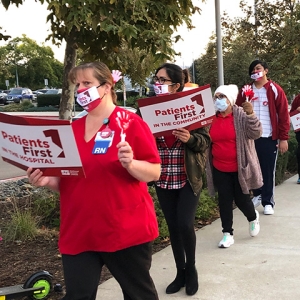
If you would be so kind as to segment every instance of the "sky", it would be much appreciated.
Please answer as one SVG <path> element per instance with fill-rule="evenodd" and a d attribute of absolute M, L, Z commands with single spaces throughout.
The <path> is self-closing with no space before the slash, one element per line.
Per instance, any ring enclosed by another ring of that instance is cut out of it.
<path fill-rule="evenodd" d="M 46 18 L 48 13 L 46 4 L 42 5 L 38 2 L 31 0 L 27 0 L 24 4 L 19 6 L 18 8 L 14 5 L 7 10 L 0 4 L 0 26 L 5 34 L 12 36 L 12 38 L 21 37 L 23 33 L 28 37 L 34 40 L 40 45 L 50 46 L 54 52 L 55 58 L 62 62 L 64 58 L 65 44 L 64 42 L 61 47 L 54 46 L 50 41 L 45 42 L 46 37 L 50 32 L 50 23 L 46 23 Z M 202 11 L 201 15 L 197 14 L 192 17 L 192 22 L 195 28 L 189 31 L 183 26 L 179 28 L 178 33 L 182 36 L 184 40 L 178 42 L 174 45 L 174 49 L 183 55 L 175 58 L 175 63 L 183 67 L 191 65 L 194 59 L 198 58 L 205 53 L 205 48 L 211 35 L 215 33 L 215 0 L 207 0 L 205 5 L 199 0 L 194 0 L 195 5 L 200 7 Z M 242 13 L 239 7 L 240 0 L 219 0 L 221 15 L 224 10 L 229 14 L 231 18 L 242 16 Z M 245 1 L 250 5 L 254 5 L 254 0 Z M 5 42 L 1 41 L 0 46 L 5 45 Z"/>

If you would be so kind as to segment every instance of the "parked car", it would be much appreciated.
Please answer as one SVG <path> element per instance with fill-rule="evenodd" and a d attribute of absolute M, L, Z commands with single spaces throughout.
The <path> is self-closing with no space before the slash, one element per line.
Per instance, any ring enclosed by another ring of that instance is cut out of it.
<path fill-rule="evenodd" d="M 84 116 L 87 114 L 87 111 L 83 110 L 74 117 L 73 116 L 72 121 L 75 121 Z M 136 113 L 137 110 L 136 109 L 132 107 L 129 107 L 119 106 L 131 112 Z"/>
<path fill-rule="evenodd" d="M 34 92 L 45 94 L 43 93 L 45 93 L 50 89 L 44 88 L 46 89 L 39 89 Z"/>
<path fill-rule="evenodd" d="M 4 92 L 4 90 L 0 90 L 0 104 L 1 104 L 5 105 L 7 93 Z"/>
<path fill-rule="evenodd" d="M 62 93 L 62 89 L 49 89 L 45 92 L 46 96 L 48 94 L 61 94 Z"/>
<path fill-rule="evenodd" d="M 45 93 L 40 91 L 41 90 L 35 90 L 37 91 L 33 91 L 33 100 L 36 101 L 37 101 L 37 97 L 38 95 L 42 95 Z"/>
<path fill-rule="evenodd" d="M 23 101 L 23 100 L 27 100 L 32 101 L 34 98 L 32 91 L 28 88 L 12 88 L 8 94 L 7 93 L 5 104 L 12 103 L 19 103 Z"/>

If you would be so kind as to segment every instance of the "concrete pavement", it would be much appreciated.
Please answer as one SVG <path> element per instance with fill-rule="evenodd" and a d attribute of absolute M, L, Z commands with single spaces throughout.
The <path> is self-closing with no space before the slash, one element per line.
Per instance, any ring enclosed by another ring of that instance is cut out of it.
<path fill-rule="evenodd" d="M 238 209 L 234 209 L 234 230 L 235 244 L 226 249 L 220 249 L 216 246 L 222 237 L 220 219 L 197 231 L 197 248 L 196 261 L 199 278 L 199 291 L 193 296 L 187 296 L 183 287 L 179 293 L 171 295 L 165 294 L 165 287 L 174 279 L 176 270 L 170 246 L 153 255 L 151 273 L 157 289 L 160 300 L 174 299 L 221 300 L 255 300 L 259 299 L 268 300 L 278 299 L 283 300 L 292 300 L 300 299 L 300 291 L 299 287 L 300 277 L 300 225 L 300 185 L 296 184 L 298 177 L 294 176 L 275 188 L 275 198 L 276 202 L 274 215 L 263 215 L 263 207 L 259 206 L 261 230 L 258 236 L 250 237 L 248 230 L 248 223 L 246 219 Z M 99 285 L 97 300 L 120 300 L 124 298 L 117 282 L 113 278 Z"/>

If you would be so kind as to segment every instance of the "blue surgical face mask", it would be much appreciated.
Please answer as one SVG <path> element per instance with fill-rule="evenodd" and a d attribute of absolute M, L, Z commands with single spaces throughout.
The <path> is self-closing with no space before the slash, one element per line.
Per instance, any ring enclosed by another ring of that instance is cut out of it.
<path fill-rule="evenodd" d="M 223 99 L 216 99 L 214 104 L 216 112 L 217 111 L 224 112 L 228 108 L 229 104 L 227 103 L 227 99 L 225 98 L 221 98 Z"/>

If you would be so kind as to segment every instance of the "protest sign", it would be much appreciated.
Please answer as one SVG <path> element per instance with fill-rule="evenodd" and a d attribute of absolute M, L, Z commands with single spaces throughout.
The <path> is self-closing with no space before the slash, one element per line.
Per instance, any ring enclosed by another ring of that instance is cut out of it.
<path fill-rule="evenodd" d="M 198 88 L 196 88 L 182 92 L 160 96 L 139 99 L 138 103 L 142 117 L 149 126 L 154 136 L 170 135 L 175 128 L 185 128 L 190 131 L 191 130 L 205 126 L 211 123 L 215 117 L 215 111 L 210 86 L 206 85 Z"/>
<path fill-rule="evenodd" d="M 299 112 L 296 110 L 291 113 L 290 114 L 290 118 L 293 128 L 295 132 L 300 130 L 300 112 Z"/>
<path fill-rule="evenodd" d="M 61 177 L 70 176 L 83 177 L 84 173 L 73 132 L 69 121 L 65 120 L 43 119 L 30 117 L 12 116 L 4 113 L 0 113 L 0 154 L 3 160 L 20 168 L 26 170 L 30 167 L 41 170 L 45 176 L 57 176 Z"/>

